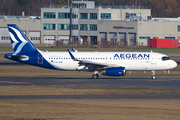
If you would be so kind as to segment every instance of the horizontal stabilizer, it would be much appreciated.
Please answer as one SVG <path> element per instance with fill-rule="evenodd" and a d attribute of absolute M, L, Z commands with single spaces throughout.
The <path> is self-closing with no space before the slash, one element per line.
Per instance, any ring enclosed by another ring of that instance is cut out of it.
<path fill-rule="evenodd" d="M 18 55 L 9 54 L 5 54 L 5 58 L 10 58 L 15 60 L 19 60 L 17 59 L 22 60 L 29 60 L 29 57 L 25 55 L 18 56 Z"/>

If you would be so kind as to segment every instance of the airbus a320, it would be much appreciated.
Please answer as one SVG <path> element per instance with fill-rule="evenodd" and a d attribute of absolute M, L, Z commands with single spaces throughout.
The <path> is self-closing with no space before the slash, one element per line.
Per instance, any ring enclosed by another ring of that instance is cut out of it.
<path fill-rule="evenodd" d="M 72 53 L 68 48 L 67 52 L 47 52 L 49 51 L 44 52 L 37 49 L 21 30 L 17 25 L 13 24 L 8 24 L 9 35 L 10 35 L 11 40 L 14 53 L 10 53 L 5 55 L 5 58 L 13 60 L 19 62 L 32 65 L 50 69 L 62 70 L 67 71 L 84 71 L 95 72 L 92 76 L 93 79 L 97 79 L 99 77 L 98 73 L 102 72 L 102 75 L 113 76 L 122 76 L 126 75 L 126 71 L 128 70 L 145 71 L 152 71 L 152 79 L 155 79 L 155 71 L 160 70 L 168 70 L 176 67 L 177 63 L 169 58 L 167 55 L 159 53 L 152 52 L 79 52 L 73 48 L 72 49 Z"/>

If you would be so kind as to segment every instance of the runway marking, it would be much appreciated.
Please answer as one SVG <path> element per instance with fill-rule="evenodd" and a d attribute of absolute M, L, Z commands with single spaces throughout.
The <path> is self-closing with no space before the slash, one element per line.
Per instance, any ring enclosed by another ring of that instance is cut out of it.
<path fill-rule="evenodd" d="M 33 84 L 33 82 L 23 82 L 11 81 L 0 81 L 0 83 L 4 83 L 13 84 Z"/>

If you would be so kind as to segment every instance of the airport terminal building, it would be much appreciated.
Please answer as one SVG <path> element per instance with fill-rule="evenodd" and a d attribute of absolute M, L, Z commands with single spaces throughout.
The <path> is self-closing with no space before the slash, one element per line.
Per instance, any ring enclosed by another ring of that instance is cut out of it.
<path fill-rule="evenodd" d="M 64 44 L 69 44 L 69 41 L 74 44 L 83 44 L 85 43 L 97 45 L 98 44 L 102 44 L 106 42 L 112 42 L 119 46 L 147 46 L 147 40 L 154 37 L 158 37 L 164 39 L 168 38 L 175 39 L 180 39 L 180 18 L 151 18 L 151 10 L 145 7 L 141 6 L 112 6 L 114 7 L 95 6 L 94 1 L 72 1 L 71 8 L 67 6 L 56 6 L 52 5 L 41 8 L 41 16 L 36 18 L 21 16 L 0 16 L 0 43 L 10 43 L 10 39 L 7 27 L 7 24 L 17 24 L 26 35 L 33 43 L 40 44 L 54 44 L 58 41 L 60 41 Z"/>

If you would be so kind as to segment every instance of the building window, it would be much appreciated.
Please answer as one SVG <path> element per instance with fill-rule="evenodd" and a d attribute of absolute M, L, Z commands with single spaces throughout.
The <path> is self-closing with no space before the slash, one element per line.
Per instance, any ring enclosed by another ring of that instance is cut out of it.
<path fill-rule="evenodd" d="M 78 14 L 76 13 L 72 13 L 72 19 L 74 19 L 78 18 Z"/>
<path fill-rule="evenodd" d="M 69 30 L 69 26 L 70 28 L 69 24 L 58 24 L 58 30 Z"/>
<path fill-rule="evenodd" d="M 40 37 L 31 37 L 31 40 L 40 40 Z"/>
<path fill-rule="evenodd" d="M 126 13 L 126 19 L 129 19 L 130 15 L 129 13 Z"/>
<path fill-rule="evenodd" d="M 91 24 L 90 23 L 89 30 L 90 31 L 97 31 L 97 25 Z"/>
<path fill-rule="evenodd" d="M 136 17 L 136 13 L 126 13 L 126 19 L 130 19 L 134 17 L 135 15 Z M 137 15 L 142 15 L 140 13 Z"/>
<path fill-rule="evenodd" d="M 89 19 L 97 19 L 97 13 L 90 13 L 89 15 Z"/>
<path fill-rule="evenodd" d="M 74 8 L 78 8 L 78 4 L 76 3 L 72 3 L 71 7 Z"/>
<path fill-rule="evenodd" d="M 180 25 L 178 25 L 177 28 L 177 32 L 180 32 Z"/>
<path fill-rule="evenodd" d="M 111 13 L 101 13 L 101 19 L 111 19 Z"/>
<path fill-rule="evenodd" d="M 2 40 L 11 40 L 10 37 L 6 36 L 2 36 L 1 39 Z"/>
<path fill-rule="evenodd" d="M 87 13 L 80 13 L 80 19 L 88 19 Z"/>
<path fill-rule="evenodd" d="M 55 19 L 55 15 L 56 17 L 55 12 L 44 12 L 44 18 L 51 19 Z"/>
<path fill-rule="evenodd" d="M 46 30 L 55 30 L 55 24 L 43 24 L 43 29 Z"/>
<path fill-rule="evenodd" d="M 86 8 L 86 4 L 84 3 L 72 3 L 72 6 L 70 7 L 75 8 Z"/>
<path fill-rule="evenodd" d="M 78 25 L 72 25 L 72 30 L 78 30 Z"/>
<path fill-rule="evenodd" d="M 79 8 L 86 8 L 86 4 L 84 3 L 79 3 Z"/>
<path fill-rule="evenodd" d="M 141 39 L 150 39 L 150 37 L 138 37 Z"/>
<path fill-rule="evenodd" d="M 136 16 L 136 13 L 131 13 L 131 17 Z"/>
<path fill-rule="evenodd" d="M 175 37 L 165 37 L 165 39 L 175 39 Z"/>
<path fill-rule="evenodd" d="M 61 19 L 69 19 L 70 17 L 70 13 L 58 13 L 58 18 Z"/>
<path fill-rule="evenodd" d="M 80 30 L 85 31 L 87 31 L 87 24 L 80 24 Z"/>

